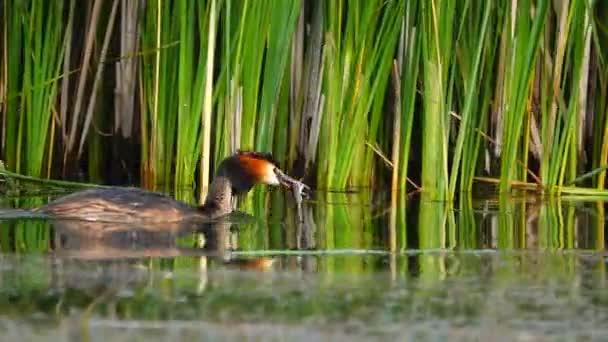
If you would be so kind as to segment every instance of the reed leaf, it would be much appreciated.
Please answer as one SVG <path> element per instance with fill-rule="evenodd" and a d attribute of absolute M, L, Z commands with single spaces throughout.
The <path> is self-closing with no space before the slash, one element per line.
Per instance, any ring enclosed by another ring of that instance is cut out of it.
<path fill-rule="evenodd" d="M 608 30 L 602 19 L 608 8 L 603 2 L 534 0 L 494 1 L 343 0 L 312 2 L 301 1 L 209 0 L 200 2 L 162 1 L 123 3 L 112 1 L 49 3 L 38 0 L 9 0 L 2 2 L 2 74 L 0 78 L 0 109 L 2 113 L 2 156 L 11 171 L 40 176 L 79 174 L 80 169 L 88 171 L 89 179 L 102 179 L 103 167 L 121 147 L 106 132 L 141 142 L 141 155 L 124 154 L 131 169 L 141 159 L 141 181 L 144 186 L 204 187 L 221 159 L 240 148 L 272 152 L 283 168 L 294 166 L 321 188 L 346 188 L 360 186 L 388 186 L 406 189 L 408 179 L 420 180 L 423 190 L 438 200 L 456 200 L 458 193 L 474 190 L 474 179 L 484 176 L 500 178 L 500 193 L 509 192 L 514 181 L 535 182 L 547 193 L 559 194 L 573 187 L 583 194 L 588 186 L 603 190 L 608 156 L 608 100 L 604 95 L 608 87 Z M 57 82 L 62 82 L 60 100 L 57 95 Z M 447 246 L 454 243 L 448 231 Z M 120 18 L 120 29 L 112 23 Z M 70 74 L 79 73 L 75 83 Z M 84 10 L 86 18 L 76 16 Z"/>
<path fill-rule="evenodd" d="M 439 199 L 445 199 L 447 188 L 447 161 L 448 129 L 447 114 L 450 107 L 450 92 L 452 79 L 449 75 L 449 71 L 452 64 L 452 45 L 455 14 L 455 1 L 450 0 L 446 1 L 433 1 L 421 4 L 421 12 L 423 27 L 422 37 L 423 79 L 425 88 L 422 96 L 423 100 L 422 139 L 422 190 L 429 192 L 432 198 Z"/>
<path fill-rule="evenodd" d="M 449 181 L 448 198 L 453 200 L 456 190 L 456 182 L 459 177 L 459 170 L 461 163 L 465 163 L 461 159 L 463 152 L 466 137 L 475 135 L 473 129 L 479 121 L 478 117 L 480 108 L 476 108 L 479 88 L 477 86 L 480 76 L 480 71 L 482 68 L 481 59 L 484 43 L 486 43 L 486 33 L 488 30 L 489 20 L 492 6 L 492 2 L 486 2 L 481 17 L 481 26 L 478 32 L 467 32 L 467 37 L 476 37 L 477 41 L 470 44 L 474 46 L 474 52 L 472 56 L 464 56 L 463 60 L 467 60 L 472 60 L 472 65 L 468 65 L 466 72 L 467 78 L 464 82 L 465 99 L 461 115 L 461 119 L 452 157 L 452 167 Z M 471 14 L 464 12 L 472 16 L 471 21 L 478 19 L 473 12 L 475 9 L 469 8 Z M 469 145 L 468 148 L 474 148 L 474 145 Z M 463 61 L 462 64 L 467 64 Z M 472 154 L 473 158 L 476 155 Z"/>
<path fill-rule="evenodd" d="M 509 49 L 505 74 L 506 78 L 503 98 L 506 102 L 502 104 L 505 121 L 503 131 L 504 142 L 502 141 L 501 175 L 500 192 L 505 194 L 510 188 L 510 182 L 516 174 L 520 138 L 524 120 L 525 108 L 533 73 L 534 60 L 538 52 L 541 35 L 547 15 L 548 1 L 542 0 L 538 1 L 536 9 L 532 15 L 529 11 L 532 3 L 528 0 L 522 0 L 508 14 L 508 20 L 504 21 L 502 37 Z M 524 172 L 518 172 L 519 179 Z"/>
<path fill-rule="evenodd" d="M 419 72 L 419 64 L 421 53 L 421 41 L 420 26 L 417 6 L 421 6 L 418 1 L 408 1 L 406 6 L 402 29 L 402 41 L 398 57 L 401 61 L 401 70 L 400 74 L 401 80 L 401 119 L 400 156 L 398 176 L 398 187 L 405 190 L 408 174 L 408 170 L 410 155 L 412 148 L 411 141 L 417 95 L 417 88 Z"/>
<path fill-rule="evenodd" d="M 275 123 L 277 121 L 277 115 L 284 117 L 288 117 L 288 112 L 277 113 L 279 105 L 279 95 L 282 82 L 285 77 L 289 50 L 285 48 L 291 41 L 299 13 L 300 7 L 300 1 L 275 2 L 268 14 L 270 19 L 266 47 L 263 76 L 262 91 L 260 103 L 260 112 L 256 123 L 257 127 L 256 134 L 256 150 L 265 151 L 272 151 Z M 276 154 L 280 159 L 282 161 L 284 155 Z"/>
<path fill-rule="evenodd" d="M 394 52 L 399 35 L 400 21 L 404 3 L 399 1 L 383 2 L 379 1 L 349 2 L 344 16 L 340 15 L 345 5 L 343 1 L 333 3 L 329 2 L 327 8 L 327 31 L 325 48 L 324 83 L 325 105 L 319 143 L 319 154 L 326 156 L 319 164 L 319 185 L 343 188 L 348 184 L 360 186 L 369 184 L 372 167 L 367 167 L 371 162 L 372 151 L 366 151 L 365 142 L 375 143 L 382 109 L 382 103 L 390 73 Z"/>
<path fill-rule="evenodd" d="M 49 130 L 53 109 L 64 48 L 63 39 L 63 2 L 58 3 L 41 1 L 31 1 L 22 8 L 23 12 L 19 13 L 23 27 L 23 60 L 21 98 L 21 111 L 19 126 L 18 150 L 22 146 L 27 153 L 23 157 L 25 175 L 41 176 L 44 159 L 49 145 Z M 17 150 L 17 156 L 22 151 Z M 17 162 L 22 160 L 18 157 Z"/>
<path fill-rule="evenodd" d="M 149 153 L 144 162 L 154 174 L 145 176 L 151 179 L 151 184 L 174 184 L 175 187 L 194 185 L 194 173 L 199 159 L 201 120 L 202 116 L 204 83 L 206 72 L 205 63 L 207 51 L 206 33 L 209 27 L 206 21 L 209 17 L 210 5 L 202 3 L 180 2 L 159 2 L 156 7 L 149 3 L 146 13 L 143 31 L 156 34 L 144 34 L 144 44 L 155 46 L 158 50 L 154 58 L 144 56 L 144 89 L 154 101 L 146 101 L 146 114 L 142 123 L 150 136 L 148 141 L 144 141 L 144 150 Z M 161 47 L 178 41 L 178 46 Z M 173 168 L 173 156 L 175 156 L 175 167 Z"/>

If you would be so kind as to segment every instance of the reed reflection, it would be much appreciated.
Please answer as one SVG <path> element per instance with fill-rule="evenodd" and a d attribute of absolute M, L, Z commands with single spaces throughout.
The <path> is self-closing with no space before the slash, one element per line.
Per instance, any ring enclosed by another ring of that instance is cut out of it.
<path fill-rule="evenodd" d="M 54 259 L 55 270 L 59 271 L 58 265 L 88 262 L 97 265 L 97 271 L 108 276 L 89 278 L 92 280 L 99 279 L 99 284 L 88 284 L 88 288 L 106 287 L 110 290 L 126 286 L 134 281 L 140 283 L 142 272 L 151 274 L 154 270 L 153 263 L 166 261 L 174 264 L 168 271 L 176 270 L 180 268 L 177 264 L 185 260 L 197 265 L 199 280 L 197 287 L 203 292 L 208 281 L 208 267 L 210 263 L 220 267 L 260 270 L 270 270 L 273 266 L 273 259 L 266 257 L 236 257 L 229 254 L 234 248 L 231 237 L 233 223 L 227 220 L 206 224 L 187 222 L 164 224 L 162 231 L 148 225 L 141 227 L 131 224 L 122 224 L 98 222 L 87 222 L 71 220 L 50 220 L 53 233 L 51 254 Z M 54 272 L 55 278 L 66 278 L 64 272 Z M 78 283 L 78 275 L 75 275 L 75 283 Z M 108 277 L 113 280 L 108 282 Z"/>

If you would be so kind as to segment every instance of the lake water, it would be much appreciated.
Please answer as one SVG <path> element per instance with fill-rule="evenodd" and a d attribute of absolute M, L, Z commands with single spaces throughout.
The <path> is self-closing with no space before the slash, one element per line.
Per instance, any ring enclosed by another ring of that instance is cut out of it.
<path fill-rule="evenodd" d="M 526 341 L 608 340 L 608 300 L 605 243 L 605 205 L 603 201 L 543 200 L 533 197 L 463 200 L 452 205 L 404 195 L 391 204 L 390 193 L 318 194 L 314 200 L 305 203 L 300 221 L 292 198 L 283 192 L 265 192 L 257 190 L 243 201 L 233 221 L 199 228 L 179 227 L 164 233 L 150 233 L 145 227 L 97 226 L 77 221 L 52 222 L 12 209 L 37 207 L 52 197 L 45 194 L 3 198 L 0 227 L 0 340 L 15 341 L 63 340 L 106 341 L 243 340 L 263 341 L 366 340 L 469 341 L 473 340 Z"/>

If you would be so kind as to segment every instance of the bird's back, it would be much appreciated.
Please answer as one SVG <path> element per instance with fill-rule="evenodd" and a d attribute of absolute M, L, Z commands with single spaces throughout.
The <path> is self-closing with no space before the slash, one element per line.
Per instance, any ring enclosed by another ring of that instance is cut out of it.
<path fill-rule="evenodd" d="M 38 209 L 38 211 L 56 218 L 75 219 L 90 221 L 130 223 L 131 222 L 148 222 L 153 223 L 181 221 L 201 215 L 197 208 L 181 202 L 162 194 L 134 188 L 117 188 L 91 189 L 77 192 L 60 198 Z"/>

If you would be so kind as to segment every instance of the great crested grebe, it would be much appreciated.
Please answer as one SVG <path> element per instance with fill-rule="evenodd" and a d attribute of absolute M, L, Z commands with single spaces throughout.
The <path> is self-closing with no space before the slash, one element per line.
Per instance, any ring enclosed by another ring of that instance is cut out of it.
<path fill-rule="evenodd" d="M 60 198 L 46 205 L 35 210 L 53 218 L 68 219 L 102 222 L 114 222 L 127 223 L 132 222 L 161 223 L 178 222 L 188 220 L 212 220 L 232 212 L 232 196 L 248 192 L 256 184 L 264 184 L 277 186 L 281 185 L 293 190 L 296 197 L 307 195 L 310 190 L 307 186 L 283 173 L 268 153 L 248 152 L 238 152 L 223 160 L 218 167 L 215 177 L 210 185 L 206 199 L 202 206 L 192 206 L 159 193 L 133 188 L 108 188 L 84 190 Z"/>

